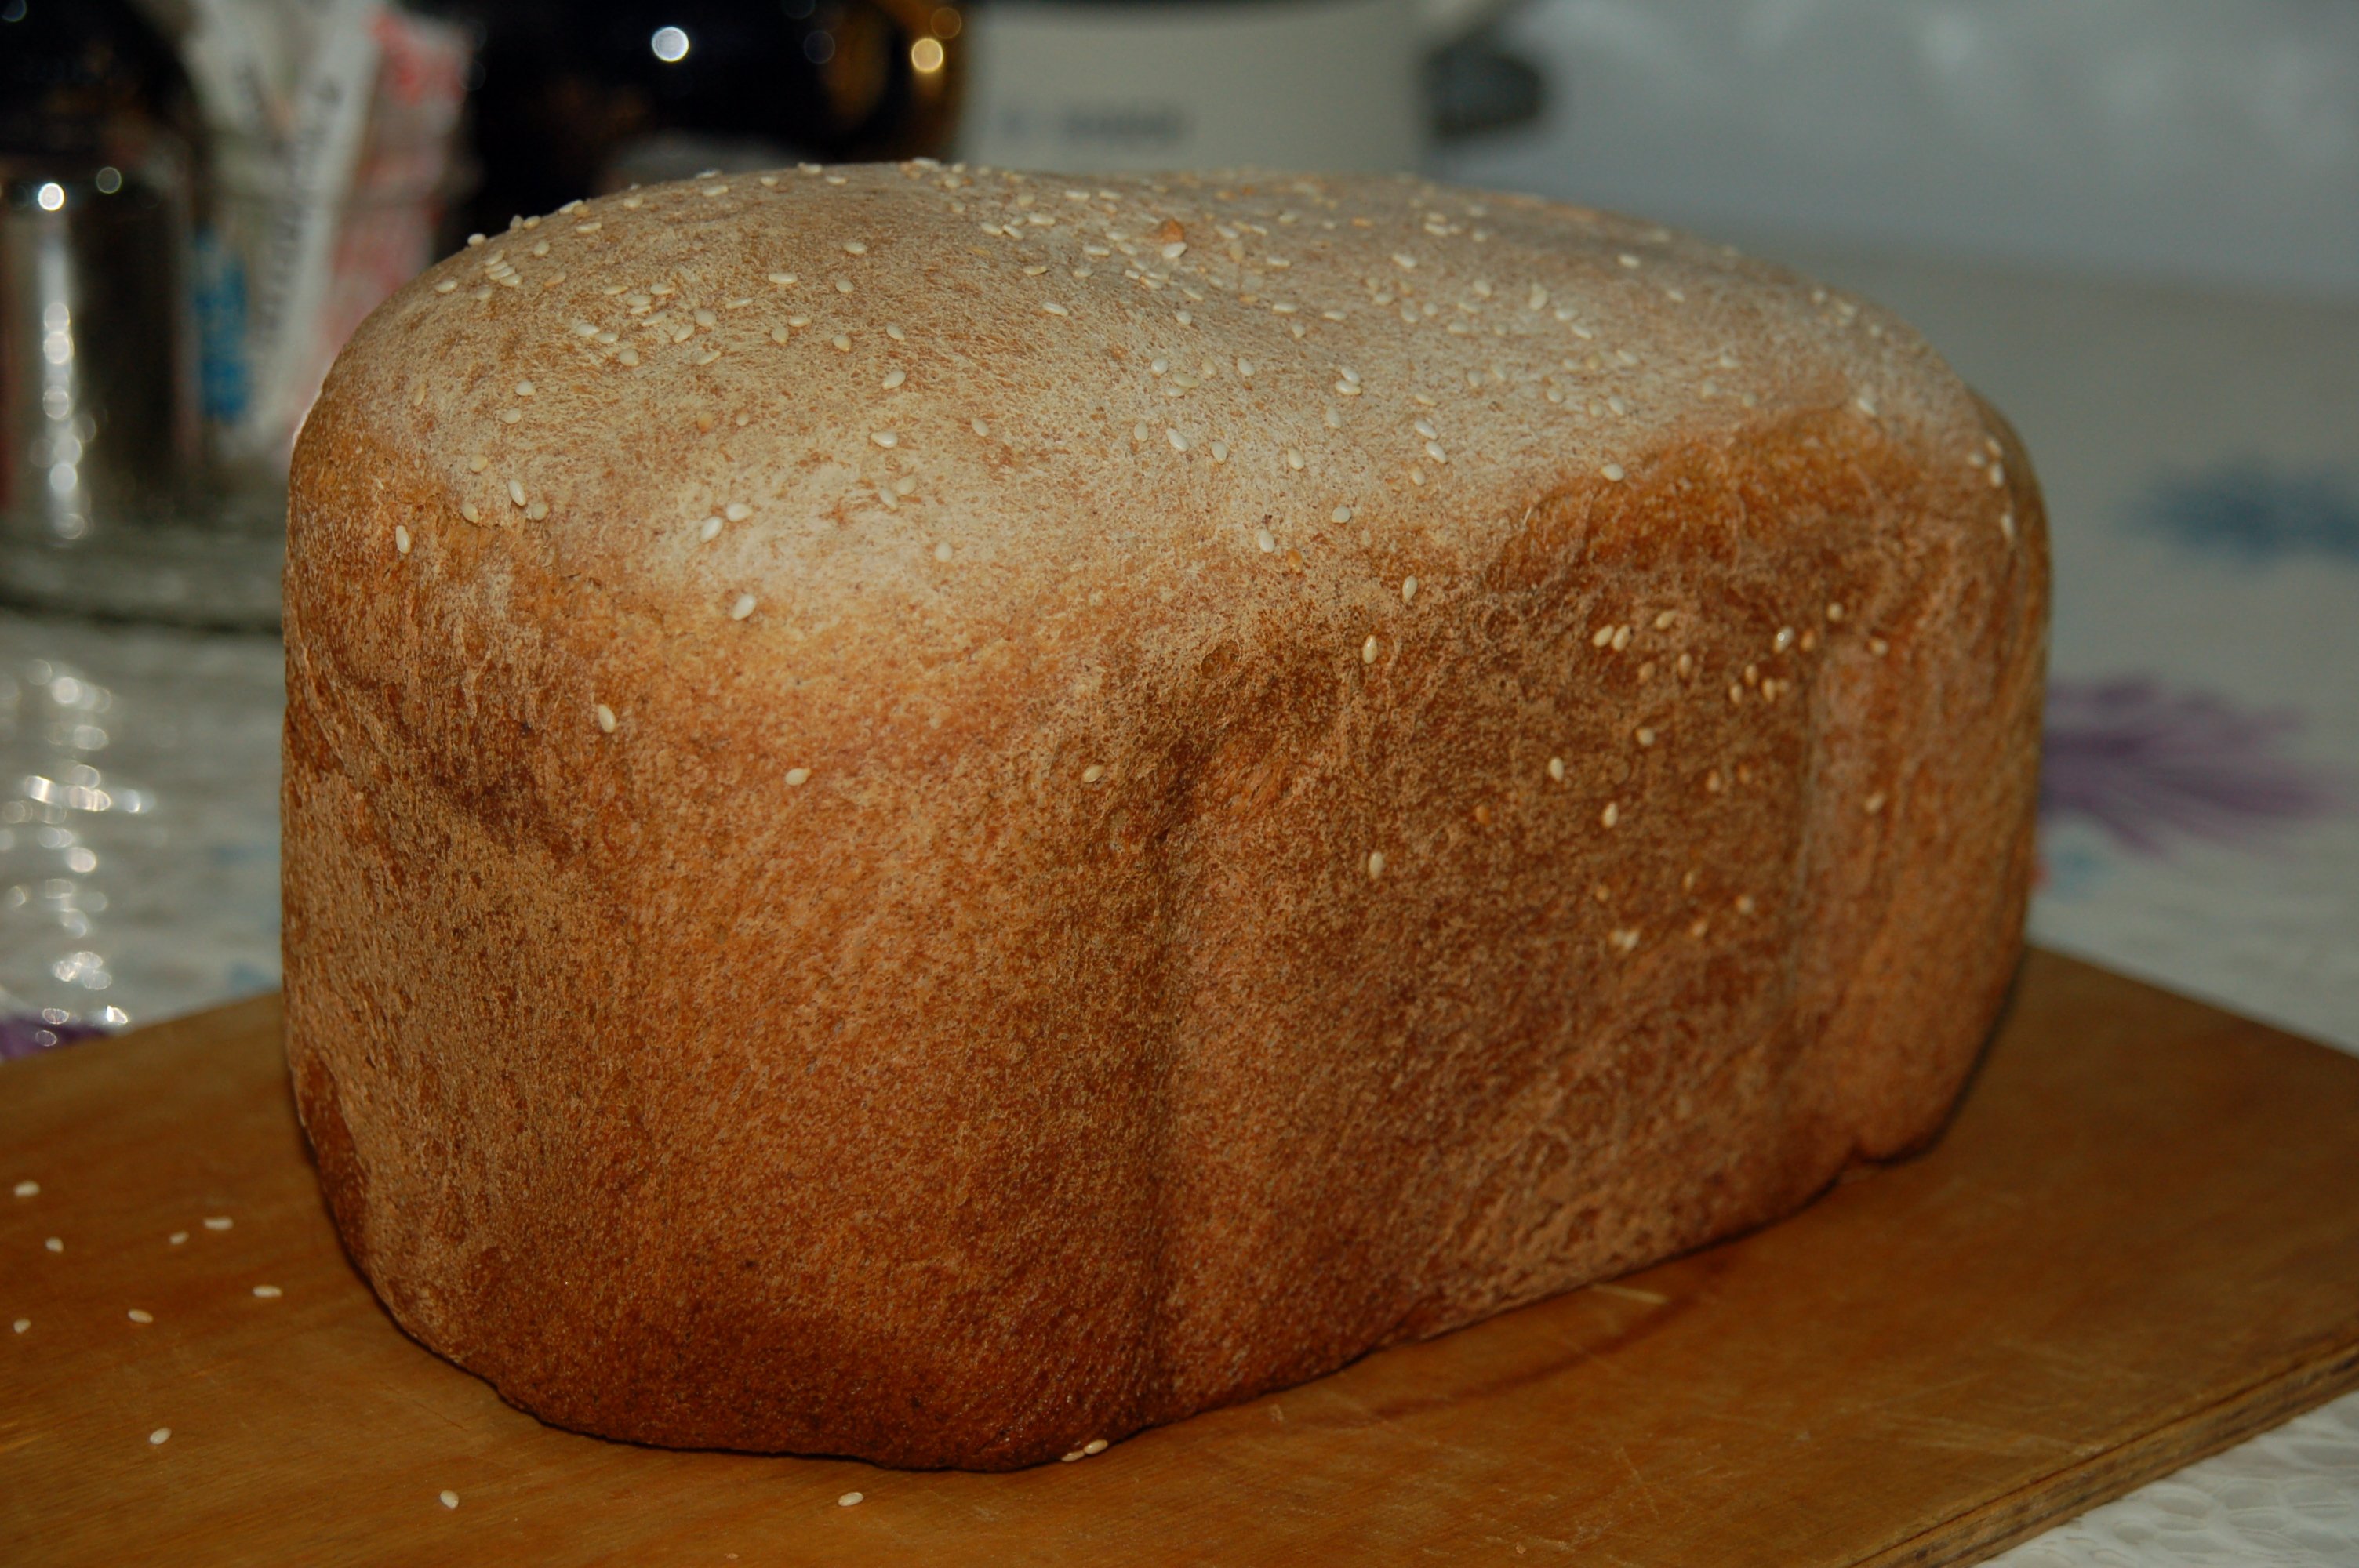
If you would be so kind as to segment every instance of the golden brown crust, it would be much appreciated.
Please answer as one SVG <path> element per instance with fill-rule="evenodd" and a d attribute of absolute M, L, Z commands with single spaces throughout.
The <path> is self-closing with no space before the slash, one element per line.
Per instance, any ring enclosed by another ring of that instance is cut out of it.
<path fill-rule="evenodd" d="M 1791 1210 L 1851 1161 L 1893 1156 L 1933 1134 L 1973 1057 L 2017 955 L 2028 871 L 2046 594 L 2044 521 L 2023 454 L 1912 332 L 1876 310 L 1721 251 L 1603 214 L 1386 179 L 1067 182 L 908 165 L 715 181 L 604 200 L 462 254 L 387 302 L 338 362 L 298 449 L 288 587 L 287 968 L 295 1084 L 346 1241 L 403 1325 L 548 1420 L 629 1438 L 995 1468 L 1040 1461 L 1680 1250 Z"/>

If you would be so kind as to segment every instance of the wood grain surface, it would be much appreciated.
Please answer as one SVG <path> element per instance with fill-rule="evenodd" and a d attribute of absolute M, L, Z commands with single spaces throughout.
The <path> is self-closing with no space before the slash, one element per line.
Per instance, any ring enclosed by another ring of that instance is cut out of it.
<path fill-rule="evenodd" d="M 1841 1186 L 1792 1221 L 1650 1271 L 1363 1361 L 1322 1381 L 1148 1433 L 1081 1462 L 1002 1476 L 892 1472 L 853 1463 L 641 1450 L 547 1429 L 398 1334 L 347 1265 L 324 1217 L 284 1087 L 275 1000 L 255 1001 L 0 1068 L 0 1563 L 1254 1563 L 1571 1560 L 1627 1565 L 1933 1563 L 1970 1561 L 2359 1383 L 2359 1061 L 2059 957 L 2036 954 L 1960 1116 L 1930 1154 Z"/>

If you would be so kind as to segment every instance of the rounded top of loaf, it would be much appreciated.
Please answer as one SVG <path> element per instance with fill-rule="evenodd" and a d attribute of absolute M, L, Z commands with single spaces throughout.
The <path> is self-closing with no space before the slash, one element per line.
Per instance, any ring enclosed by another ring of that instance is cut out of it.
<path fill-rule="evenodd" d="M 712 177 L 575 203 L 464 248 L 401 290 L 364 324 L 339 361 L 307 426 L 296 486 L 299 513 L 311 470 L 365 461 L 411 510 L 399 544 L 409 568 L 495 577 L 529 556 L 538 579 L 584 583 L 671 633 L 820 640 L 850 622 L 954 656 L 989 634 L 979 623 L 1114 610 L 1173 629 L 1149 651 L 1233 638 L 1256 607 L 1288 613 L 1310 598 L 1349 621 L 1454 590 L 1546 497 L 1643 482 L 1654 455 L 1803 416 L 1860 422 L 1860 434 L 1963 465 L 1984 460 L 1971 396 L 1914 332 L 1875 308 L 1666 229 L 1573 206 L 1384 177 L 1031 175 L 919 162 Z"/>

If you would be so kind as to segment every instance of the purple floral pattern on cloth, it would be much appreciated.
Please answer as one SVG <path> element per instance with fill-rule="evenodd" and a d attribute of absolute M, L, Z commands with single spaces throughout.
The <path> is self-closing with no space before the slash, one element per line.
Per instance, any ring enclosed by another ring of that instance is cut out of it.
<path fill-rule="evenodd" d="M 16 1059 L 105 1033 L 105 1030 L 94 1024 L 70 1022 L 53 1022 L 38 1014 L 0 1016 L 0 1062 Z"/>
<path fill-rule="evenodd" d="M 2136 676 L 2098 682 L 2054 681 L 2049 690 L 2040 799 L 2040 819 L 2049 827 L 2078 820 L 2104 828 L 2124 849 L 2150 857 L 2164 854 L 2173 833 L 2232 843 L 2250 840 L 2277 826 L 2314 819 L 2348 805 L 2343 790 L 2277 748 L 2301 722 L 2294 713 L 2246 711 L 2207 693 L 2168 690 L 2151 677 Z"/>

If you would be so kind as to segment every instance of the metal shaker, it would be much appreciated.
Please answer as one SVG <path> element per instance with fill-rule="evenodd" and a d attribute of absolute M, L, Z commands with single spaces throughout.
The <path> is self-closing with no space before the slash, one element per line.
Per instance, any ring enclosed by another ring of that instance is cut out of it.
<path fill-rule="evenodd" d="M 102 166 L 92 171 L 38 170 L 7 178 L 0 203 L 0 509 L 14 542 L 68 544 L 83 539 L 102 520 L 136 519 L 178 508 L 198 471 L 201 450 L 192 334 L 185 308 L 185 208 L 179 192 L 159 189 L 153 178 Z"/>

